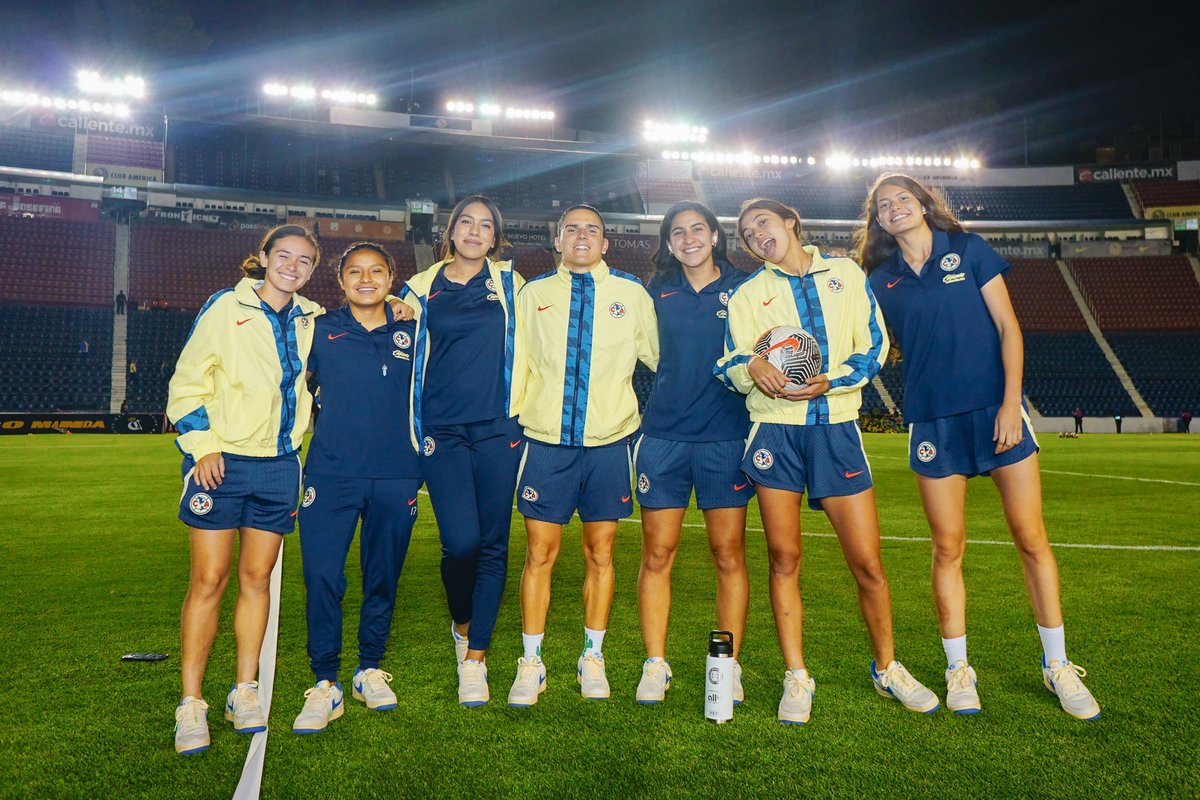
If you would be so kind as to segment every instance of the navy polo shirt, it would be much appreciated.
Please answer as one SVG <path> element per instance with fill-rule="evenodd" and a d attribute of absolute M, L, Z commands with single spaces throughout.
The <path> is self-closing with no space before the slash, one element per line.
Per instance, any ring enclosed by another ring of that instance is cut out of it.
<path fill-rule="evenodd" d="M 506 393 L 504 377 L 506 322 L 499 296 L 502 287 L 494 286 L 486 267 L 464 285 L 448 280 L 443 269 L 433 280 L 427 297 L 425 325 L 428 332 L 429 352 L 422 385 L 421 414 L 423 426 L 461 424 L 505 417 Z"/>
<path fill-rule="evenodd" d="M 947 233 L 934 228 L 932 251 L 919 276 L 905 261 L 900 249 L 871 272 L 869 282 L 890 329 L 901 347 L 905 380 L 904 417 L 905 423 L 929 421 L 1002 403 L 1005 379 L 998 333 L 979 289 L 1011 268 L 1008 263 L 975 233 Z"/>
<path fill-rule="evenodd" d="M 420 478 L 421 474 L 417 453 L 413 449 L 409 432 L 409 395 L 415 322 L 394 320 L 390 308 L 385 311 L 389 323 L 369 332 L 353 317 L 347 306 L 318 317 L 307 367 L 320 387 L 320 412 L 305 467 L 307 473 L 343 477 L 378 479 Z"/>
<path fill-rule="evenodd" d="M 723 441 L 747 438 L 749 419 L 744 397 L 725 388 L 713 375 L 713 366 L 723 356 L 728 296 L 749 275 L 718 261 L 721 275 L 697 293 L 682 273 L 661 282 L 652 281 L 649 289 L 658 319 L 660 354 L 658 369 L 644 410 L 642 431 L 649 436 L 676 441 L 700 442 Z"/>

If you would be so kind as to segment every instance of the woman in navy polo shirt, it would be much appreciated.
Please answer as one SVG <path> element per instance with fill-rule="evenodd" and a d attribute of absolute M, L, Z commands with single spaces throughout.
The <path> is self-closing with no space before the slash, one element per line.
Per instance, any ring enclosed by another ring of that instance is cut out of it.
<path fill-rule="evenodd" d="M 442 260 L 409 279 L 400 296 L 415 308 L 417 322 L 412 389 L 412 435 L 423 454 L 423 472 L 438 525 L 442 548 L 441 572 L 449 606 L 459 679 L 459 703 L 467 707 L 481 706 L 491 699 L 485 662 L 505 585 L 513 498 L 523 437 L 512 395 L 512 377 L 517 360 L 515 296 L 525 282 L 509 262 L 495 258 L 507 247 L 500 210 L 490 198 L 474 195 L 462 199 L 453 210 L 443 239 Z"/>
<path fill-rule="evenodd" d="M 685 200 L 668 209 L 660 226 L 660 245 L 653 258 L 657 270 L 647 286 L 658 317 L 660 359 L 635 449 L 637 493 L 643 522 L 643 551 L 638 583 L 638 600 L 647 658 L 636 694 L 637 703 L 661 703 L 670 684 L 671 671 L 665 655 L 670 598 L 670 573 L 680 540 L 683 518 L 694 487 L 717 570 L 717 625 L 733 633 L 735 659 L 745 631 L 749 592 L 745 555 L 746 507 L 754 488 L 739 468 L 750 423 L 743 399 L 714 380 L 711 367 L 723 353 L 726 307 L 730 293 L 748 276 L 728 263 L 725 234 L 712 211 L 700 203 Z M 740 665 L 735 660 L 735 702 L 743 700 Z"/>
<path fill-rule="evenodd" d="M 966 657 L 966 598 L 961 566 L 966 546 L 965 502 L 967 478 L 990 474 L 1000 493 L 1004 512 L 1018 550 L 1044 651 L 1042 667 L 1043 681 L 1068 713 L 1083 720 L 1099 717 L 1100 708 L 1080 679 L 1086 671 L 1067 660 L 1060 603 L 1058 572 L 1043 521 L 1038 449 L 1022 399 L 1023 340 L 1003 276 L 1010 266 L 978 235 L 966 233 L 943 202 L 909 175 L 880 175 L 870 192 L 863 211 L 864 226 L 856 235 L 858 256 L 903 355 L 905 382 L 904 417 L 910 431 L 910 458 L 933 539 L 933 589 L 947 660 L 947 706 L 958 714 L 976 713 L 980 707 L 975 674 Z"/>
<path fill-rule="evenodd" d="M 342 600 L 346 591 L 345 560 L 361 518 L 360 544 L 363 597 L 358 626 L 358 665 L 352 679 L 352 696 L 377 712 L 397 708 L 397 697 L 389 686 L 391 675 L 380 668 L 389 637 L 397 587 L 417 513 L 417 492 L 421 483 L 419 459 L 408 433 L 408 394 L 411 379 L 414 323 L 396 318 L 385 300 L 396 274 L 393 259 L 380 244 L 357 241 L 346 250 L 337 265 L 337 276 L 347 302 L 340 308 L 319 318 L 307 367 L 319 388 L 321 410 L 305 466 L 303 499 L 298 513 L 306 594 L 307 648 L 316 684 L 305 692 L 305 703 L 292 728 L 299 735 L 319 732 L 344 713 L 343 690 L 338 678 L 342 640 Z"/>

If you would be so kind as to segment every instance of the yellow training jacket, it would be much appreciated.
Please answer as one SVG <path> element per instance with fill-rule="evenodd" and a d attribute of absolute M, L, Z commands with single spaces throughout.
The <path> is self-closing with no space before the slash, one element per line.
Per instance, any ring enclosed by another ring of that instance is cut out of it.
<path fill-rule="evenodd" d="M 557 445 L 593 447 L 611 443 L 638 430 L 640 422 L 637 400 L 632 387 L 632 377 L 637 360 L 656 370 L 659 354 L 656 317 L 652 301 L 637 277 L 608 267 L 603 261 L 588 273 L 574 273 L 563 266 L 529 281 L 517 297 L 517 343 L 525 355 L 525 368 L 514 376 L 514 395 L 521 410 L 519 421 L 530 439 Z"/>
<path fill-rule="evenodd" d="M 445 266 L 448 261 L 441 261 L 409 278 L 399 294 L 399 298 L 414 308 L 416 324 L 415 351 L 416 357 L 410 389 L 410 433 L 414 447 L 420 452 L 423 437 L 422 428 L 421 401 L 425 372 L 430 353 L 426 311 L 429 291 L 437 275 Z M 523 351 L 516 339 L 515 298 L 525 283 L 524 278 L 514 269 L 512 261 L 488 261 L 489 289 L 497 294 L 505 316 L 505 378 L 508 391 L 506 410 L 508 416 L 516 416 L 521 410 L 514 402 L 514 388 L 513 374 L 525 368 Z M 464 386 L 470 386 L 470 376 L 464 376 Z"/>
<path fill-rule="evenodd" d="M 861 267 L 849 258 L 826 258 L 812 245 L 803 248 L 813 256 L 812 268 L 802 277 L 792 276 L 768 261 L 731 294 L 728 305 L 725 355 L 718 363 L 713 373 L 731 389 L 747 395 L 747 407 L 752 421 L 800 425 L 833 424 L 857 419 L 861 400 L 861 387 L 877 374 L 887 357 L 889 342 L 881 313 Z M 798 326 L 812 334 L 819 344 L 822 357 L 822 371 L 830 380 L 829 392 L 811 401 L 791 401 L 767 396 L 757 389 L 746 368 L 750 358 L 755 358 L 754 345 L 763 332 L 780 325 Z"/>
<path fill-rule="evenodd" d="M 273 457 L 298 451 L 309 422 L 312 399 L 305 381 L 305 368 L 315 328 L 314 318 L 324 311 L 318 304 L 296 294 L 286 324 L 281 328 L 277 314 L 253 291 L 261 282 L 245 277 L 233 288 L 217 292 L 205 303 L 194 323 L 170 381 L 167 414 L 178 430 L 177 447 L 195 460 L 216 451 L 254 457 Z"/>

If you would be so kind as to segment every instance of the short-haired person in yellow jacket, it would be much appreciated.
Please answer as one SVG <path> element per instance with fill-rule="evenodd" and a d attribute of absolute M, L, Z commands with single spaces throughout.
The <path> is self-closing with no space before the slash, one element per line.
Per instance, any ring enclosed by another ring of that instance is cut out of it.
<path fill-rule="evenodd" d="M 614 588 L 612 552 L 618 519 L 632 514 L 632 468 L 630 440 L 640 425 L 638 405 L 631 378 L 638 360 L 655 370 L 658 360 L 657 322 L 652 301 L 637 277 L 608 267 L 603 258 L 608 248 L 602 215 L 587 205 L 569 207 L 560 218 L 555 245 L 561 254 L 560 267 L 527 283 L 517 298 L 517 351 L 524 353 L 523 367 L 514 376 L 514 390 L 526 439 L 517 484 L 518 510 L 525 518 L 528 544 L 521 586 L 524 650 L 508 700 L 510 707 L 531 707 L 546 686 L 546 669 L 540 654 L 549 604 L 552 571 L 560 546 L 563 526 L 577 510 L 584 526 L 582 536 L 586 570 L 584 589 L 584 648 L 576 667 L 583 697 L 602 700 L 610 696 L 602 649 Z"/>
<path fill-rule="evenodd" d="M 765 263 L 731 294 L 728 305 L 726 353 L 714 372 L 730 388 L 745 394 L 752 426 L 741 468 L 756 485 L 770 560 L 770 597 L 787 672 L 777 718 L 783 724 L 803 724 L 809 720 L 814 688 L 802 651 L 801 552 L 800 508 L 806 489 L 811 507 L 826 512 L 857 584 L 859 601 L 875 655 L 870 671 L 876 690 L 915 711 L 930 713 L 939 707 L 939 699 L 895 661 L 890 594 L 880 555 L 880 536 L 871 475 L 857 422 L 862 387 L 877 374 L 887 356 L 889 344 L 882 317 L 862 270 L 851 259 L 826 257 L 814 246 L 802 246 L 800 216 L 795 210 L 771 199 L 756 199 L 743 204 L 737 225 L 744 245 Z M 815 339 L 821 353 L 821 372 L 794 390 L 782 372 L 754 353 L 755 343 L 764 332 L 781 325 L 801 327 Z"/>
<path fill-rule="evenodd" d="M 237 601 L 234 622 L 237 644 L 237 677 L 224 709 L 237 732 L 254 733 L 267 727 L 258 697 L 257 668 L 270 605 L 269 580 L 284 534 L 293 531 L 301 481 L 300 446 L 309 422 L 312 399 L 305 382 L 305 366 L 321 307 L 296 293 L 309 279 L 321 255 L 314 236 L 300 226 L 286 225 L 273 228 L 263 239 L 258 252 L 241 266 L 245 276 L 235 287 L 216 292 L 200 310 L 170 380 L 167 414 L 178 430 L 177 446 L 183 453 L 183 489 L 178 516 L 190 529 L 191 578 L 182 613 L 182 701 L 176 711 L 176 750 L 183 755 L 203 751 L 210 743 L 201 683 L 218 624 L 220 604 L 229 575 L 235 537 L 239 540 Z"/>

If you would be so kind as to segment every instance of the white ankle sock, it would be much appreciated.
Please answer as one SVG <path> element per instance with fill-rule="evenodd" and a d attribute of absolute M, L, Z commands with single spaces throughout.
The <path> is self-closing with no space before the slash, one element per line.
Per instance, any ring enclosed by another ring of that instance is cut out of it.
<path fill-rule="evenodd" d="M 965 663 L 969 663 L 967 657 L 967 649 L 966 634 L 961 636 L 952 638 L 942 638 L 941 641 L 946 655 L 948 666 L 953 667 L 957 661 L 961 660 Z"/>
<path fill-rule="evenodd" d="M 528 658 L 536 656 L 540 658 L 544 634 L 523 634 L 522 635 L 524 650 L 524 657 Z"/>
<path fill-rule="evenodd" d="M 1063 625 L 1052 628 L 1047 628 L 1037 625 L 1038 631 L 1043 647 L 1046 666 L 1054 661 L 1067 662 L 1065 646 L 1065 634 Z"/>
<path fill-rule="evenodd" d="M 585 637 L 583 654 L 601 656 L 603 640 L 607 630 L 593 630 L 585 626 L 584 631 L 584 637 Z"/>

